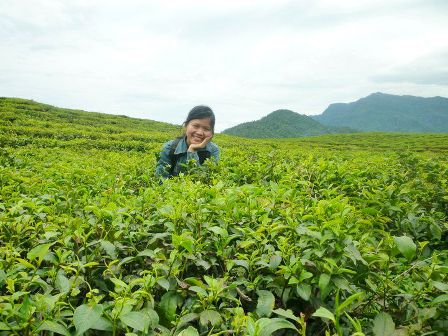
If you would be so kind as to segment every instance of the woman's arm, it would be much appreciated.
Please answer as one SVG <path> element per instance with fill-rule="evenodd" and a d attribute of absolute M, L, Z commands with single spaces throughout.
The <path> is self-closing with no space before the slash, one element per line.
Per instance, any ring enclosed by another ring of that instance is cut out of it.
<path fill-rule="evenodd" d="M 157 163 L 155 172 L 156 176 L 163 178 L 168 178 L 170 176 L 170 172 L 171 164 L 169 154 L 171 146 L 171 145 L 173 141 L 167 141 L 169 142 L 165 143 L 160 154 L 160 157 Z"/>
<path fill-rule="evenodd" d="M 210 154 L 211 154 L 211 159 L 212 157 L 215 161 L 219 161 L 220 157 L 220 150 L 218 146 L 216 144 L 212 143 L 211 144 L 212 146 Z"/>

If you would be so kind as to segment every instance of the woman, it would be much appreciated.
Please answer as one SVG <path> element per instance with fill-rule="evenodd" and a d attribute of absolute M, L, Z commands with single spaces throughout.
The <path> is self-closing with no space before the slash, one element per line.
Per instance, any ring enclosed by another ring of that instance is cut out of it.
<path fill-rule="evenodd" d="M 175 176 L 185 170 L 186 164 L 192 162 L 196 165 L 201 165 L 208 158 L 212 158 L 219 160 L 220 151 L 217 145 L 210 141 L 214 134 L 215 117 L 211 107 L 201 105 L 195 107 L 190 111 L 184 124 L 184 134 L 180 137 L 174 140 L 169 141 L 165 143 L 160 154 L 160 158 L 156 167 L 156 175 L 165 178 Z"/>

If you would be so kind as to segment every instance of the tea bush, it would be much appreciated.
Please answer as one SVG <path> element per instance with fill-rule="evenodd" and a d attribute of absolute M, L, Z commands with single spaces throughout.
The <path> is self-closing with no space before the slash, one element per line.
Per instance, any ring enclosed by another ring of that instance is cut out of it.
<path fill-rule="evenodd" d="M 59 109 L 27 101 L 1 98 L 0 105 L 2 119 L 0 145 L 0 335 L 227 335 L 445 335 L 448 328 L 447 242 L 448 186 L 448 135 L 356 134 L 284 140 L 249 140 L 217 135 L 216 141 L 222 149 L 222 160 L 160 184 L 154 175 L 155 157 L 164 142 L 177 134 L 179 128 L 130 118 Z"/>

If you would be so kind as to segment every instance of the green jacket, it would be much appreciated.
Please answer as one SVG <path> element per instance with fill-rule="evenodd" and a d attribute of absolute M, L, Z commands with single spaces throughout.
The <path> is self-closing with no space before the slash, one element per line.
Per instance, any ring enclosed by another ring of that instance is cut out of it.
<path fill-rule="evenodd" d="M 185 164 L 191 161 L 196 163 L 196 165 L 199 165 L 199 157 L 197 152 L 188 152 L 188 147 L 186 141 L 186 137 L 183 137 L 178 143 L 174 152 L 177 157 L 177 161 L 174 168 L 172 176 L 170 173 L 171 166 L 170 153 L 171 146 L 175 140 L 171 140 L 165 143 L 160 154 L 160 157 L 157 163 L 155 172 L 158 177 L 166 178 L 177 175 L 181 172 L 185 170 Z M 210 151 L 210 157 L 217 161 L 219 160 L 220 156 L 220 151 L 218 146 L 214 142 L 209 142 L 205 148 L 197 150 L 200 151 Z"/>

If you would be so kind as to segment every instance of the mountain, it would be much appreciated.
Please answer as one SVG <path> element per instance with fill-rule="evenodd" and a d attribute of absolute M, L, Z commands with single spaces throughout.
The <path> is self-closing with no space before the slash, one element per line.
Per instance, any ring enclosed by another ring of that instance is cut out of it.
<path fill-rule="evenodd" d="M 339 127 L 343 126 L 365 131 L 398 132 L 420 132 L 443 133 L 448 132 L 448 99 L 441 97 L 426 98 L 406 95 L 400 96 L 381 93 L 375 93 L 351 103 L 340 103 L 332 104 L 320 115 L 312 116 L 313 119 L 327 126 Z"/>
<path fill-rule="evenodd" d="M 346 128 L 337 128 L 325 126 L 309 117 L 289 110 L 281 109 L 273 112 L 257 121 L 243 123 L 223 131 L 222 133 L 251 138 L 290 138 L 307 136 L 334 133 L 347 133 L 353 131 Z"/>

